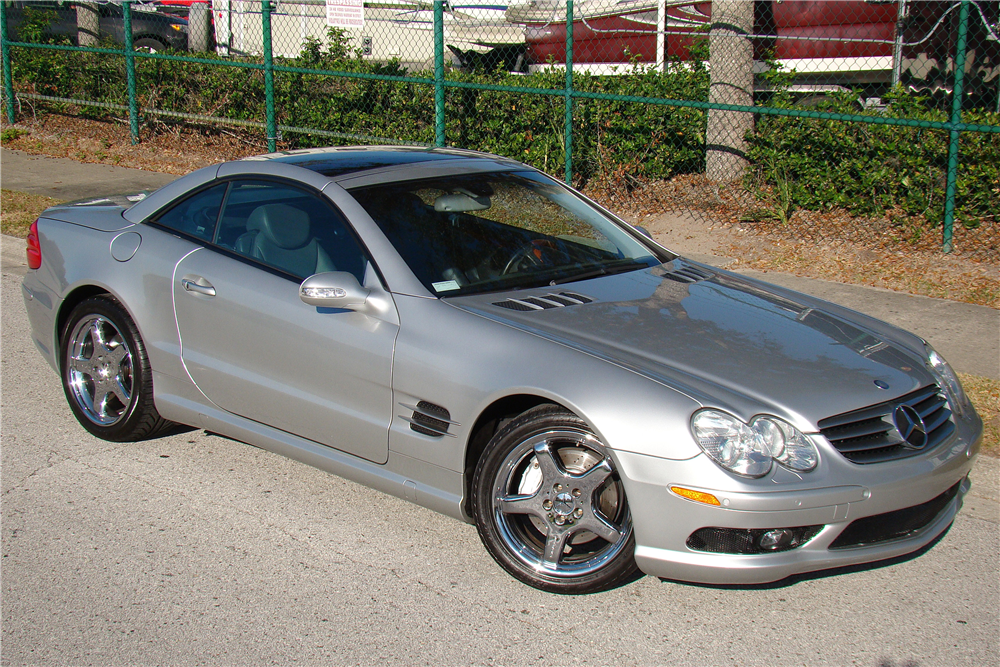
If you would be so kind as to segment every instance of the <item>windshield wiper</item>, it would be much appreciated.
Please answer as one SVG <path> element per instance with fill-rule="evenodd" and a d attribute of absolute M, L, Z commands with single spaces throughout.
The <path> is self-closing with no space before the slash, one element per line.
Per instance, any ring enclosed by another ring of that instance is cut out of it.
<path fill-rule="evenodd" d="M 648 262 L 636 261 L 631 261 L 627 263 L 609 266 L 602 266 L 575 274 L 554 279 L 549 284 L 552 286 L 560 284 L 585 280 L 591 278 L 628 272 L 641 269 L 649 268 L 650 264 Z"/>

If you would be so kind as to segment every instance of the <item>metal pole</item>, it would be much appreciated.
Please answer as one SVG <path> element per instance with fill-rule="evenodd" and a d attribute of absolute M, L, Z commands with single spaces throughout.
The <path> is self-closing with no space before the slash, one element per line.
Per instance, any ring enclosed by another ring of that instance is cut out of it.
<path fill-rule="evenodd" d="M 267 143 L 269 152 L 275 152 L 277 135 L 274 98 L 274 78 L 271 25 L 271 16 L 272 6 L 270 0 L 262 0 L 262 20 L 264 63 Z"/>
<path fill-rule="evenodd" d="M 445 147 L 445 98 L 444 75 L 444 42 L 443 19 L 443 0 L 434 0 L 434 68 L 435 102 L 435 147 Z"/>
<path fill-rule="evenodd" d="M 666 52 L 667 48 L 666 19 L 667 12 L 666 5 L 666 0 L 658 0 L 657 5 L 657 21 L 656 28 L 657 32 L 656 53 L 656 69 L 661 72 L 666 71 Z"/>
<path fill-rule="evenodd" d="M 14 103 L 14 94 L 12 82 L 12 72 L 7 20 L 6 11 L 6 5 L 0 8 L 0 41 L 2 41 L 2 72 L 8 123 L 12 124 L 15 122 Z"/>
<path fill-rule="evenodd" d="M 904 29 L 908 13 L 908 0 L 899 0 L 893 52 L 893 62 L 892 85 L 894 87 L 900 84 L 902 60 L 902 47 L 904 39 Z"/>
<path fill-rule="evenodd" d="M 134 48 L 132 29 L 132 13 L 131 0 L 127 0 L 123 5 L 123 21 L 125 46 L 124 47 L 127 81 L 127 90 L 131 142 L 134 146 L 139 143 L 139 130 Z"/>
<path fill-rule="evenodd" d="M 948 156 L 947 187 L 946 189 L 942 248 L 944 252 L 949 253 L 953 251 L 953 231 L 960 131 L 955 128 L 949 131 L 950 137 Z M 963 81 L 966 56 L 969 9 L 969 0 L 962 0 L 956 49 L 955 68 L 951 117 L 951 124 L 962 123 Z"/>
<path fill-rule="evenodd" d="M 573 31 L 574 11 L 573 0 L 567 0 L 566 22 L 565 95 L 565 128 L 564 132 L 565 152 L 565 180 L 568 185 L 572 185 L 572 150 L 573 128 L 572 118 L 573 110 Z"/>

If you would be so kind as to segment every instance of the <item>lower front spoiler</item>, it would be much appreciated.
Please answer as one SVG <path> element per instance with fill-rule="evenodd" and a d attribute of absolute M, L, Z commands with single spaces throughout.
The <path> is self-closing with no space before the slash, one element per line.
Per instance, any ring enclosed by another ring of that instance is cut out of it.
<path fill-rule="evenodd" d="M 910 554 L 934 542 L 951 524 L 961 507 L 965 496 L 971 487 L 970 481 L 966 478 L 961 481 L 957 494 L 940 512 L 935 518 L 916 534 L 904 538 L 866 546 L 830 550 L 829 546 L 844 529 L 844 524 L 829 524 L 811 540 L 801 547 L 784 552 L 754 555 L 719 554 L 689 551 L 677 551 L 637 545 L 635 559 L 640 569 L 647 574 L 666 579 L 718 585 L 749 585 L 775 582 L 795 575 L 880 561 Z"/>

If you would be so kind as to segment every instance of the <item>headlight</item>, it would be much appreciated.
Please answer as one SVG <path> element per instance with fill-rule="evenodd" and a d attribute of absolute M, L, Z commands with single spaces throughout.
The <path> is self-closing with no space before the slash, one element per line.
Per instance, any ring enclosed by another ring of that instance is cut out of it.
<path fill-rule="evenodd" d="M 760 417 L 752 421 L 751 428 L 761 435 L 773 458 L 782 465 L 790 469 L 800 472 L 808 472 L 816 467 L 818 460 L 817 452 L 811 441 L 795 427 L 781 420 L 770 417 Z"/>
<path fill-rule="evenodd" d="M 723 468 L 739 475 L 750 477 L 760 477 L 770 472 L 773 460 L 790 469 L 801 472 L 807 472 L 817 467 L 818 453 L 809 439 L 792 425 L 773 417 L 757 417 L 749 425 L 729 414 L 715 410 L 701 410 L 692 417 L 692 430 L 696 440 L 704 452 Z"/>
<path fill-rule="evenodd" d="M 968 405 L 968 399 L 956 374 L 947 362 L 929 344 L 925 343 L 925 347 L 927 355 L 927 366 L 947 395 L 952 411 L 963 416 Z"/>

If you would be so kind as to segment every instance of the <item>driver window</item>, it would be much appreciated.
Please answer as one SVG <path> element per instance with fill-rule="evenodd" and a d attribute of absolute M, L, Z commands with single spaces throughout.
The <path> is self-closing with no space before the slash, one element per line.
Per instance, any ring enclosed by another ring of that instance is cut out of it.
<path fill-rule="evenodd" d="M 222 202 L 226 192 L 227 184 L 219 184 L 193 195 L 157 218 L 156 223 L 175 231 L 206 241 L 211 241 L 214 235 Z"/>
<path fill-rule="evenodd" d="M 347 271 L 363 282 L 367 258 L 339 212 L 318 196 L 285 183 L 247 180 L 234 182 L 227 198 L 216 238 L 216 244 L 302 280 L 313 274 L 331 271 Z"/>

